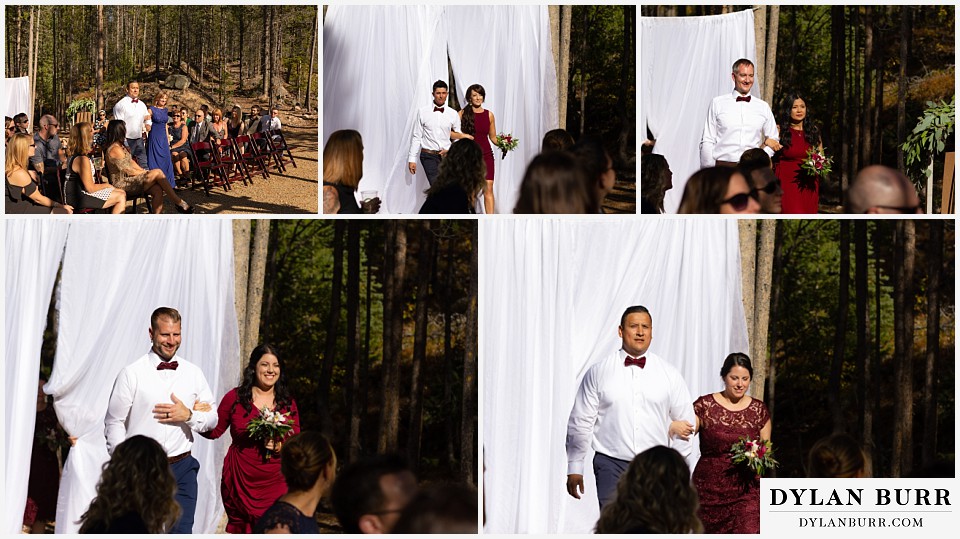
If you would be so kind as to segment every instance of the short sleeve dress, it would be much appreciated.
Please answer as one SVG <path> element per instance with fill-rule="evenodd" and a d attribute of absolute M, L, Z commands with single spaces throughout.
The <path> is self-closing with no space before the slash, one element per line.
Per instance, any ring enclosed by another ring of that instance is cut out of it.
<path fill-rule="evenodd" d="M 144 172 L 136 175 L 129 175 L 124 172 L 132 167 L 133 163 L 129 152 L 125 150 L 123 158 L 115 159 L 107 153 L 105 158 L 107 167 L 110 175 L 110 182 L 115 187 L 124 190 L 129 197 L 138 196 L 142 195 L 145 191 L 144 186 L 148 172 Z"/>
<path fill-rule="evenodd" d="M 700 397 L 694 403 L 694 410 L 701 423 L 699 434 L 701 455 L 693 474 L 693 481 L 698 492 L 700 504 L 699 514 L 706 533 L 759 534 L 760 508 L 760 481 L 753 472 L 731 463 L 730 448 L 743 437 L 758 439 L 761 429 L 771 417 L 763 401 L 753 399 L 745 409 L 737 411 L 730 410 L 721 405 L 711 393 Z"/>

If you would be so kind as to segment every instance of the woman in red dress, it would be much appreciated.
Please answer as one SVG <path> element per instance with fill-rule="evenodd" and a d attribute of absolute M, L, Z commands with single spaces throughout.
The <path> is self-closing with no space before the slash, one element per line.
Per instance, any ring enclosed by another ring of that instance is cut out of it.
<path fill-rule="evenodd" d="M 820 182 L 818 178 L 802 170 L 801 163 L 806 159 L 808 150 L 813 147 L 822 152 L 822 143 L 819 131 L 808 116 L 806 102 L 797 92 L 791 92 L 782 100 L 779 113 L 781 119 L 779 147 L 773 144 L 776 153 L 773 159 L 775 175 L 779 178 L 783 192 L 782 203 L 782 214 L 818 214 Z"/>
<path fill-rule="evenodd" d="M 495 146 L 497 138 L 494 115 L 491 111 L 483 109 L 482 105 L 485 99 L 485 90 L 480 84 L 473 84 L 465 91 L 465 98 L 468 105 L 460 111 L 462 132 L 471 136 L 480 147 L 482 151 L 486 168 L 486 182 L 483 190 L 484 196 L 484 213 L 489 214 L 494 214 L 494 193 L 493 186 L 495 165 L 491 143 Z"/>
<path fill-rule="evenodd" d="M 730 453 L 731 447 L 742 438 L 771 440 L 772 425 L 769 412 L 763 402 L 746 395 L 753 372 L 749 357 L 741 352 L 728 355 L 720 371 L 725 387 L 723 391 L 701 396 L 693 403 L 698 425 L 694 427 L 682 420 L 671 423 L 670 434 L 685 438 L 699 431 L 701 456 L 691 477 L 698 492 L 700 505 L 699 515 L 706 533 L 747 534 L 758 534 L 760 530 L 760 479 L 751 469 L 733 464 Z"/>
<path fill-rule="evenodd" d="M 301 432 L 296 404 L 287 387 L 282 362 L 276 350 L 270 344 L 262 344 L 253 350 L 240 386 L 229 391 L 221 400 L 218 410 L 219 421 L 215 429 L 202 435 L 217 440 L 229 427 L 232 440 L 224 461 L 221 485 L 221 495 L 228 519 L 226 529 L 227 533 L 251 533 L 256 522 L 276 500 L 287 492 L 287 486 L 281 473 L 280 442 L 254 440 L 248 435 L 247 426 L 264 408 L 287 415 L 293 428 L 288 437 Z"/>

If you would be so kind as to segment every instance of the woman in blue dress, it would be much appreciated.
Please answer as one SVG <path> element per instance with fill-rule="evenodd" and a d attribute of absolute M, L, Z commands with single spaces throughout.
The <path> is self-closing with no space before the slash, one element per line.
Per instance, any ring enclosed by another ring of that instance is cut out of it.
<path fill-rule="evenodd" d="M 166 106 L 168 98 L 167 93 L 161 90 L 155 97 L 153 106 L 149 107 L 148 113 L 151 118 L 152 124 L 147 141 L 147 155 L 148 169 L 160 169 L 170 183 L 171 187 L 176 188 L 176 177 L 174 172 L 169 143 L 167 126 L 168 120 L 168 112 Z"/>

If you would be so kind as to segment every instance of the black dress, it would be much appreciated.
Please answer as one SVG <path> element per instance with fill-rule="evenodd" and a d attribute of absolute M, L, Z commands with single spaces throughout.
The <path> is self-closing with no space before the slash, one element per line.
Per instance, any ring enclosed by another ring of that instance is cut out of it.
<path fill-rule="evenodd" d="M 339 214 L 358 214 L 362 213 L 360 206 L 357 202 L 352 189 L 345 185 L 338 183 L 332 183 L 324 181 L 323 186 L 331 186 L 337 190 L 340 205 Z"/>
<path fill-rule="evenodd" d="M 19 187 L 12 184 L 7 180 L 6 183 L 6 190 L 5 213 L 9 215 L 12 214 L 47 214 L 51 213 L 51 208 L 39 204 L 28 197 L 39 189 L 32 180 L 26 187 Z"/>
<path fill-rule="evenodd" d="M 314 517 L 305 515 L 299 511 L 296 507 L 286 502 L 278 500 L 269 508 L 257 522 L 253 529 L 253 534 L 262 534 L 277 527 L 279 525 L 284 525 L 294 534 L 319 534 L 319 528 Z"/>
<path fill-rule="evenodd" d="M 419 211 L 420 214 L 468 214 L 473 212 L 469 202 L 469 197 L 462 187 L 458 184 L 452 184 L 429 196 Z"/>
<path fill-rule="evenodd" d="M 108 527 L 101 523 L 95 523 L 83 533 L 95 534 L 93 533 L 112 534 L 128 533 L 133 534 L 146 534 L 150 533 L 145 523 L 140 515 L 131 511 L 116 519 Z"/>

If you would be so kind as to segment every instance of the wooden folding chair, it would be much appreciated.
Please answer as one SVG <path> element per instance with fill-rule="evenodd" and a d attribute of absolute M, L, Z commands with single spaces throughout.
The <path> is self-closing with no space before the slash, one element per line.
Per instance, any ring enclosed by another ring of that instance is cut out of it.
<path fill-rule="evenodd" d="M 268 157 L 260 154 L 255 143 L 253 143 L 249 135 L 240 135 L 234 139 L 235 150 L 245 165 L 249 173 L 259 171 L 265 180 L 269 178 L 268 165 L 267 161 Z"/>
<path fill-rule="evenodd" d="M 199 175 L 205 191 L 206 195 L 210 195 L 211 185 L 217 186 L 220 185 L 224 186 L 225 191 L 230 190 L 229 180 L 222 176 L 222 169 L 217 168 L 217 153 L 209 142 L 197 142 L 190 144 L 192 150 L 191 156 L 194 166 L 194 174 Z M 210 179 L 212 174 L 220 175 L 220 180 Z"/>
<path fill-rule="evenodd" d="M 281 150 L 280 155 L 284 163 L 289 159 L 289 161 L 296 169 L 297 166 L 288 145 L 285 140 L 282 130 L 278 129 L 268 131 L 268 137 L 273 147 Z M 283 158 L 283 152 L 286 152 L 287 158 Z"/>
<path fill-rule="evenodd" d="M 236 182 L 238 177 L 246 186 L 248 178 L 252 182 L 243 160 L 240 155 L 236 150 L 233 139 L 220 139 L 216 143 L 218 165 L 216 166 L 221 169 L 228 182 Z"/>

